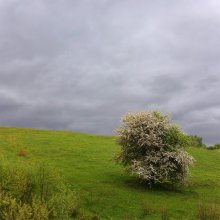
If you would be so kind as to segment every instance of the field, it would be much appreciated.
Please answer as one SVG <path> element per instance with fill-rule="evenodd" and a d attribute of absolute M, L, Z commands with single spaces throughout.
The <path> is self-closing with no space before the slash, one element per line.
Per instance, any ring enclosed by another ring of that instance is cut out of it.
<path fill-rule="evenodd" d="M 210 205 L 214 204 L 218 206 L 220 203 L 220 150 L 210 150 L 195 148 L 189 148 L 186 150 L 196 158 L 195 166 L 191 168 L 191 175 L 186 187 L 157 186 L 150 189 L 135 178 L 128 175 L 120 165 L 115 164 L 113 157 L 121 148 L 114 142 L 114 137 L 100 136 L 63 131 L 51 131 L 32 129 L 26 129 L 6 127 L 0 127 L 0 156 L 2 160 L 15 166 L 23 166 L 25 167 L 41 163 L 47 164 L 55 169 L 59 170 L 71 187 L 76 191 L 79 196 L 80 209 L 78 218 L 87 219 L 161 219 L 162 213 L 169 215 L 169 219 L 173 219 L 177 220 L 198 219 L 198 211 L 200 205 Z"/>

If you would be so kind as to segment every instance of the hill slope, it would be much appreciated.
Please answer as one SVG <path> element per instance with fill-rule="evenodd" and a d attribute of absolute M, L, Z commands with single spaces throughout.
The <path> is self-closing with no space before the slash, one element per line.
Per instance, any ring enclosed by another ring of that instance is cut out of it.
<path fill-rule="evenodd" d="M 61 171 L 70 185 L 80 193 L 81 212 L 86 216 L 97 216 L 101 219 L 161 219 L 161 210 L 167 210 L 171 219 L 196 219 L 198 207 L 199 203 L 211 203 L 220 204 L 220 150 L 213 151 L 204 149 L 189 148 L 188 152 L 194 156 L 196 160 L 195 166 L 191 170 L 191 175 L 188 187 L 177 189 L 173 189 L 158 187 L 150 189 L 137 181 L 136 178 L 128 176 L 124 171 L 122 167 L 114 163 L 113 156 L 121 149 L 114 141 L 113 137 L 98 136 L 94 135 L 77 133 L 66 131 L 49 131 L 33 129 L 25 129 L 6 127 L 0 127 L 0 156 L 15 166 L 18 164 L 25 166 L 36 163 L 43 162 L 48 164 Z M 17 154 L 22 150 L 27 151 L 27 157 L 22 157 Z"/>

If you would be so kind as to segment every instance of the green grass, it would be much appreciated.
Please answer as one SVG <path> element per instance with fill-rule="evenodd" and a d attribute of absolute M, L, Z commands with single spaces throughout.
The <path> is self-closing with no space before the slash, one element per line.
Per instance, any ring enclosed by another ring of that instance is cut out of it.
<path fill-rule="evenodd" d="M 60 170 L 71 187 L 77 191 L 80 197 L 80 212 L 87 216 L 97 216 L 101 219 L 161 219 L 161 213 L 163 209 L 169 215 L 169 219 L 197 219 L 199 203 L 208 203 L 220 204 L 220 150 L 209 150 L 197 148 L 190 148 L 186 150 L 195 157 L 196 161 L 195 165 L 191 170 L 188 186 L 180 188 L 174 188 L 158 186 L 150 189 L 136 179 L 125 173 L 123 167 L 116 164 L 113 160 L 114 155 L 121 149 L 115 142 L 113 137 L 100 136 L 63 131 L 51 131 L 32 129 L 25 129 L 6 127 L 0 127 L 0 158 L 14 166 L 20 165 L 26 167 L 42 162 L 54 167 L 56 169 Z M 19 155 L 19 151 L 25 151 L 24 156 Z"/>

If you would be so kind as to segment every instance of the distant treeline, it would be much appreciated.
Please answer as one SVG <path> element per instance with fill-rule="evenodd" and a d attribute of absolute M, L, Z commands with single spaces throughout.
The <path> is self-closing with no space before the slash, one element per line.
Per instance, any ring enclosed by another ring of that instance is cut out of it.
<path fill-rule="evenodd" d="M 220 144 L 216 144 L 211 146 L 207 146 L 207 145 L 203 143 L 203 138 L 199 136 L 195 135 L 189 135 L 189 145 L 195 147 L 201 147 L 206 148 L 211 150 L 216 149 L 220 149 Z"/>

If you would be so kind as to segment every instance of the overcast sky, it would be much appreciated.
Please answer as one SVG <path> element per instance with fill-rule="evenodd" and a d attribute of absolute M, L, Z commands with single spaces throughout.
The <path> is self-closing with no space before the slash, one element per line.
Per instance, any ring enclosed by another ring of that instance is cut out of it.
<path fill-rule="evenodd" d="M 157 0 L 38 0 L 0 0 L 0 125 L 54 129 L 65 129 L 77 131 L 111 135 L 113 130 L 119 125 L 120 117 L 128 111 L 160 110 L 171 114 L 175 122 L 179 123 L 187 133 L 203 136 L 205 142 L 209 144 L 220 142 L 220 0 L 214 0 Z"/>

